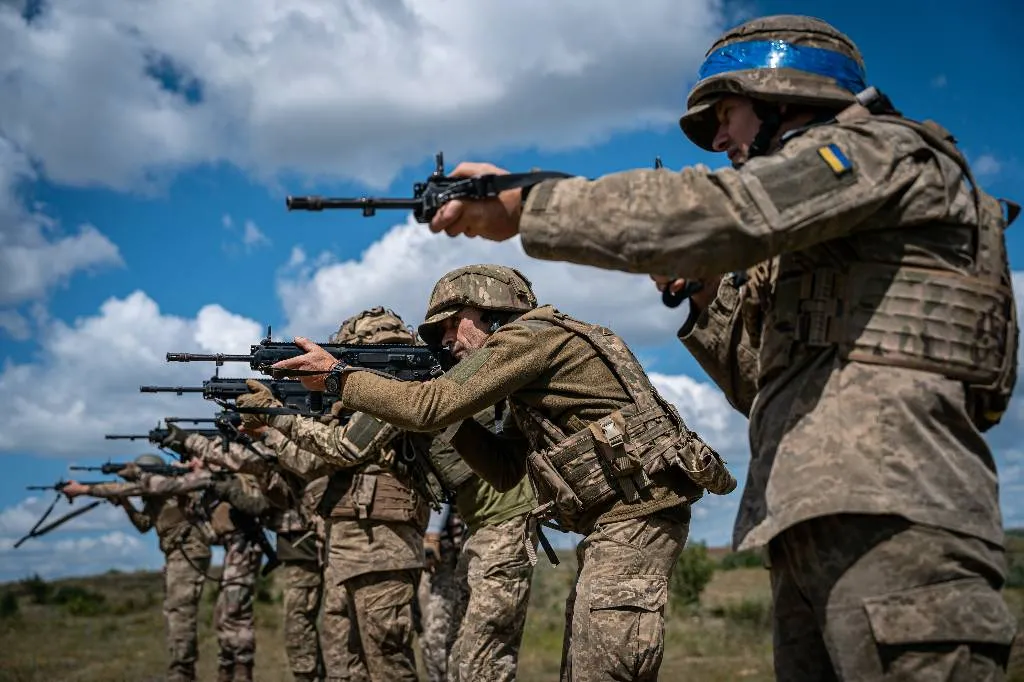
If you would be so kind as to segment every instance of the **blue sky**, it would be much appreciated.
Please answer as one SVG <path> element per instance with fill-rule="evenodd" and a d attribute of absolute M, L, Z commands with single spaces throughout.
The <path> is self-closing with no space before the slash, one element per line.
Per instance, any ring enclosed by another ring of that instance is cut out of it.
<path fill-rule="evenodd" d="M 114 0 L 96 1 L 86 9 L 68 2 L 0 2 L 0 171 L 0 449 L 6 473 L 0 486 L 0 579 L 161 565 L 154 538 L 137 536 L 117 509 L 103 506 L 75 525 L 12 551 L 10 546 L 48 500 L 28 498 L 23 486 L 67 476 L 67 465 L 136 455 L 140 446 L 103 441 L 102 433 L 146 430 L 166 415 L 198 416 L 212 411 L 199 401 L 138 395 L 139 383 L 191 383 L 209 376 L 211 368 L 166 365 L 167 350 L 244 351 L 270 324 L 277 338 L 294 332 L 324 338 L 345 317 L 369 305 L 389 305 L 413 325 L 421 318 L 432 282 L 448 268 L 483 260 L 518 265 L 533 279 L 541 299 L 622 332 L 690 423 L 743 470 L 747 456 L 743 420 L 732 412 L 673 336 L 686 309 L 665 310 L 646 278 L 529 260 L 515 242 L 497 245 L 431 235 L 398 212 L 364 219 L 355 212 L 287 213 L 286 194 L 405 196 L 432 168 L 434 151 L 444 149 L 449 168 L 461 159 L 488 160 L 517 171 L 537 167 L 593 175 L 652 164 L 658 154 L 670 169 L 696 163 L 719 167 L 725 160 L 696 150 L 674 125 L 704 51 L 720 28 L 753 14 L 812 13 L 835 24 L 859 43 L 870 78 L 911 118 L 935 118 L 955 134 L 987 191 L 1017 199 L 1024 174 L 1024 144 L 1016 125 L 1024 97 L 1006 74 L 1024 58 L 1015 30 L 1023 16 L 1018 2 L 994 0 L 970 15 L 907 3 L 655 1 L 631 5 L 602 0 L 559 3 L 557 12 L 539 0 L 507 4 L 449 2 L 424 15 L 423 3 L 297 3 L 288 15 L 260 0 L 243 17 L 219 0 L 186 15 L 171 1 L 147 4 L 147 15 Z M 1024 417 L 1018 404 L 990 437 L 1000 465 L 1006 521 L 1024 525 L 1024 457 L 1018 448 Z M 727 542 L 739 494 L 701 501 L 692 534 L 716 545 Z M 1024 272 L 1024 239 L 1018 226 L 1008 232 L 1013 267 Z"/>

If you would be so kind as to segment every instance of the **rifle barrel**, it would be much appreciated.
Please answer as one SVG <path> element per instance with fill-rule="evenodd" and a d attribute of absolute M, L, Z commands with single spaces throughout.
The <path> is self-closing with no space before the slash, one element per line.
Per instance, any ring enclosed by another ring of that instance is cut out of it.
<path fill-rule="evenodd" d="M 149 438 L 148 434 L 144 435 L 136 435 L 114 434 L 107 434 L 104 439 L 113 440 L 117 440 L 121 439 L 126 440 L 147 439 Z"/>
<path fill-rule="evenodd" d="M 204 354 L 182 353 L 167 353 L 166 358 L 167 362 L 174 362 L 211 361 L 219 363 L 228 362 L 252 362 L 252 354 Z"/>
<path fill-rule="evenodd" d="M 413 198 L 390 198 L 370 197 L 348 198 L 334 198 L 312 195 L 308 196 L 286 196 L 286 206 L 288 210 L 320 211 L 327 209 L 360 209 L 372 216 L 374 211 L 378 209 L 403 210 L 414 210 L 420 207 L 421 200 Z"/>
<path fill-rule="evenodd" d="M 178 394 L 189 393 L 200 393 L 204 391 L 203 387 L 191 386 L 159 386 L 146 385 L 138 387 L 142 393 L 174 393 Z"/>

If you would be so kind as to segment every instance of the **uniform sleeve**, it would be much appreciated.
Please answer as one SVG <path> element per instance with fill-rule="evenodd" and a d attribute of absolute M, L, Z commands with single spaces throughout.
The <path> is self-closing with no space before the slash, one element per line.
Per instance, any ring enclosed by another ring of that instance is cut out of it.
<path fill-rule="evenodd" d="M 186 450 L 194 456 L 200 457 L 205 462 L 213 464 L 233 472 L 265 477 L 270 471 L 270 463 L 253 450 L 235 442 L 230 443 L 226 451 L 217 439 L 211 439 L 198 434 L 190 434 L 185 442 Z M 253 448 L 259 447 L 254 444 Z"/>
<path fill-rule="evenodd" d="M 334 469 L 347 469 L 360 466 L 375 459 L 382 445 L 391 439 L 395 432 L 395 428 L 368 414 L 356 412 L 344 423 L 335 420 L 325 424 L 317 419 L 289 415 L 275 417 L 272 421 L 272 426 L 293 442 L 299 449 L 307 451 Z"/>
<path fill-rule="evenodd" d="M 306 481 L 312 481 L 331 474 L 337 469 L 308 450 L 302 449 L 293 441 L 276 428 L 271 427 L 265 432 L 263 443 L 276 453 L 278 465 Z"/>
<path fill-rule="evenodd" d="M 145 509 L 141 511 L 135 508 L 133 504 L 126 498 L 121 498 L 119 501 L 133 526 L 141 533 L 147 533 L 153 526 L 153 518 L 147 513 Z"/>
<path fill-rule="evenodd" d="M 680 331 L 680 340 L 710 377 L 720 388 L 731 405 L 747 417 L 757 391 L 758 361 L 758 350 L 748 331 L 741 314 L 746 285 L 738 287 L 732 277 L 722 277 L 716 298 L 702 311 L 698 314 L 692 324 L 685 325 Z"/>
<path fill-rule="evenodd" d="M 954 192 L 965 192 L 953 161 L 937 155 L 915 131 L 898 124 L 870 120 L 813 127 L 791 140 L 777 153 L 753 159 L 738 170 L 730 168 L 712 171 L 700 165 L 675 173 L 658 170 L 635 170 L 612 174 L 593 180 L 578 178 L 543 182 L 532 190 L 525 203 L 520 226 L 523 247 L 530 256 L 630 272 L 674 275 L 693 280 L 748 268 L 783 252 L 795 251 L 865 229 L 865 219 L 880 211 L 891 212 L 882 223 L 889 227 L 943 217 L 950 207 L 945 197 L 936 197 L 935 188 L 947 188 L 952 177 Z"/>
<path fill-rule="evenodd" d="M 466 419 L 495 404 L 533 381 L 550 366 L 564 341 L 564 332 L 554 326 L 538 329 L 511 322 L 497 330 L 480 349 L 461 361 L 441 378 L 425 382 L 405 382 L 387 378 L 371 372 L 354 370 L 347 376 L 342 393 L 342 401 L 348 409 L 366 412 L 403 429 L 426 432 L 438 431 Z"/>
<path fill-rule="evenodd" d="M 108 499 L 125 498 L 133 496 L 141 496 L 149 493 L 144 483 L 146 474 L 143 474 L 142 480 L 130 482 L 119 482 L 101 483 L 90 485 L 87 494 L 93 497 Z"/>
<path fill-rule="evenodd" d="M 171 496 L 210 489 L 214 484 L 215 480 L 210 472 L 204 471 L 197 471 L 179 476 L 164 476 L 152 474 L 143 474 L 140 481 L 144 488 L 144 495 Z"/>

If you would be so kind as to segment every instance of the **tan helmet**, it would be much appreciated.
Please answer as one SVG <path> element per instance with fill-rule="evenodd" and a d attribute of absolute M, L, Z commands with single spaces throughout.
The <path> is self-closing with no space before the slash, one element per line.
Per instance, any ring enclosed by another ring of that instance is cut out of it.
<path fill-rule="evenodd" d="M 134 462 L 139 465 L 148 466 L 159 466 L 165 464 L 164 460 L 160 457 L 154 454 L 146 453 L 135 458 Z"/>
<path fill-rule="evenodd" d="M 429 302 L 425 320 L 418 328 L 420 337 L 429 345 L 436 346 L 441 341 L 438 326 L 442 321 L 452 316 L 465 305 L 487 310 L 510 312 L 526 312 L 538 306 L 530 281 L 515 268 L 490 264 L 480 264 L 462 267 L 445 274 L 434 286 Z"/>
<path fill-rule="evenodd" d="M 370 344 L 401 344 L 414 345 L 416 341 L 415 336 L 398 315 L 389 309 L 378 306 L 359 313 L 343 321 L 337 332 L 329 338 L 329 343 L 361 345 Z"/>
<path fill-rule="evenodd" d="M 728 31 L 712 45 L 698 74 L 699 79 L 690 92 L 687 101 L 687 110 L 680 119 L 680 127 L 688 138 L 703 149 L 711 151 L 718 124 L 714 105 L 723 95 L 736 94 L 771 102 L 783 102 L 839 109 L 855 102 L 855 95 L 867 88 L 864 63 L 859 50 L 851 39 L 826 22 L 812 17 L 796 15 L 776 15 L 754 19 Z"/>

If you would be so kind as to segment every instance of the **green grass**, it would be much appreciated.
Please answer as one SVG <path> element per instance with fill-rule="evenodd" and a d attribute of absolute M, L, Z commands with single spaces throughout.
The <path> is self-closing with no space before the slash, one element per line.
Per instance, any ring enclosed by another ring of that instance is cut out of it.
<path fill-rule="evenodd" d="M 47 583 L 40 581 L 26 581 L 0 586 L 0 603 L 6 603 L 0 618 L 0 682 L 69 682 L 156 681 L 162 679 L 166 657 L 161 609 L 162 585 L 160 573 L 142 572 L 109 574 Z M 667 611 L 665 654 L 660 679 L 698 679 L 704 682 L 735 680 L 772 680 L 769 584 L 766 570 L 742 566 L 716 571 L 696 607 L 670 601 Z M 562 645 L 564 602 L 575 576 L 575 555 L 561 552 L 562 564 L 552 568 L 542 556 L 536 571 L 520 660 L 519 679 L 524 682 L 557 679 Z M 279 585 L 267 584 L 265 599 L 256 603 L 257 635 L 256 679 L 262 682 L 290 680 L 282 640 L 282 623 Z M 199 679 L 215 679 L 216 642 L 212 627 L 212 599 L 201 600 Z M 1024 682 L 1024 642 L 1017 642 L 1008 679 Z M 1024 589 L 1009 589 L 1005 595 L 1018 618 L 1024 623 Z M 210 583 L 205 587 L 211 594 L 216 588 Z M 729 554 L 712 552 L 718 559 Z"/>

